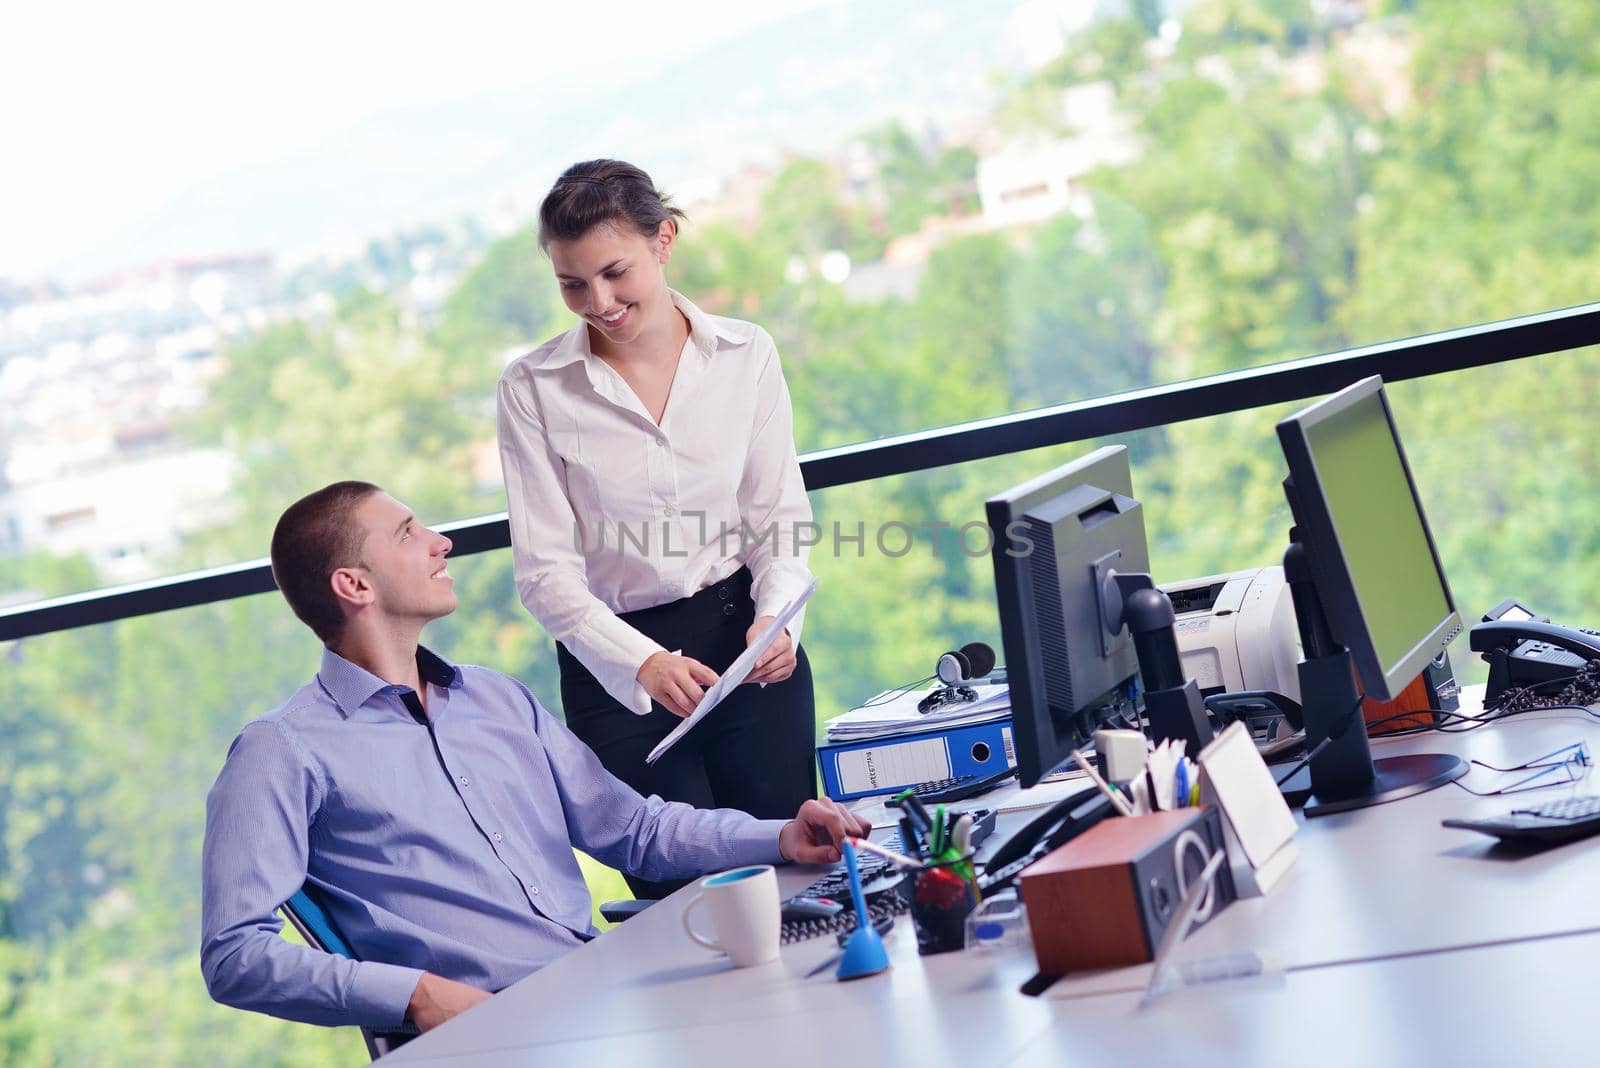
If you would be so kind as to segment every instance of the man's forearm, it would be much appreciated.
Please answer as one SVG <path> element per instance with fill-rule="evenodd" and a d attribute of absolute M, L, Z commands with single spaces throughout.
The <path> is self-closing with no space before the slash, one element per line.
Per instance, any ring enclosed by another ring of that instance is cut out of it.
<path fill-rule="evenodd" d="M 408 999 L 422 973 L 415 969 L 373 962 L 359 962 L 285 941 L 274 932 L 261 929 L 208 939 L 202 946 L 202 970 L 210 994 L 218 1003 L 300 1022 L 331 1026 L 361 1025 L 383 1029 L 396 1027 L 404 1021 Z"/>

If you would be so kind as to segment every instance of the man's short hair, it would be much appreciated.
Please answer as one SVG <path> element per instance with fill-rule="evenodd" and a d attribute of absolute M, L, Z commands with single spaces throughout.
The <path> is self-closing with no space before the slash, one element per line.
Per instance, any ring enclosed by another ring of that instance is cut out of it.
<path fill-rule="evenodd" d="M 344 612 L 330 585 L 334 570 L 359 565 L 365 533 L 352 519 L 357 506 L 382 489 L 374 484 L 358 481 L 339 481 L 294 502 L 279 519 L 271 540 L 270 557 L 273 577 L 294 613 L 328 646 L 340 639 L 345 621 Z"/>

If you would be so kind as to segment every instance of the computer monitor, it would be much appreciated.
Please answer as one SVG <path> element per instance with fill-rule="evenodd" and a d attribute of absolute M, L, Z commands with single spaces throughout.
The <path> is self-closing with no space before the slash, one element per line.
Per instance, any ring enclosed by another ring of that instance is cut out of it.
<path fill-rule="evenodd" d="M 1462 629 L 1382 383 L 1374 375 L 1278 423 L 1277 430 L 1290 474 L 1284 484 L 1296 525 L 1284 564 L 1294 595 L 1304 654 L 1301 681 L 1308 745 L 1325 749 L 1311 760 L 1313 799 L 1307 814 L 1358 807 L 1430 789 L 1464 773 L 1466 766 L 1458 758 L 1427 754 L 1372 762 L 1350 664 L 1358 671 L 1364 697 L 1389 700 L 1415 679 Z"/>
<path fill-rule="evenodd" d="M 1029 787 L 1091 739 L 1092 732 L 1119 709 L 1132 713 L 1126 686 L 1139 670 L 1134 645 L 1127 628 L 1111 634 L 1101 623 L 1098 567 L 1113 563 L 1118 571 L 1147 572 L 1149 565 L 1141 505 L 1133 498 L 1129 461 L 1124 446 L 1105 447 L 985 502 L 992 537 L 992 554 L 1020 782 Z"/>
<path fill-rule="evenodd" d="M 1367 697 L 1391 701 L 1463 630 L 1380 379 L 1374 375 L 1277 424 L 1294 491 L 1294 513 L 1334 638 L 1351 650 Z"/>

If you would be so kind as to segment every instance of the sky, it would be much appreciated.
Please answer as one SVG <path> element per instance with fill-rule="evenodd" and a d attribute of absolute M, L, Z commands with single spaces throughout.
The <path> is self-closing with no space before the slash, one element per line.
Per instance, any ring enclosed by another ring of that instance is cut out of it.
<path fill-rule="evenodd" d="M 221 0 L 154 0 L 142 3 L 36 2 L 6 5 L 0 22 L 0 195 L 0 277 L 24 282 L 45 277 L 53 264 L 82 252 L 205 177 L 269 160 L 332 136 L 378 111 L 542 83 L 570 81 L 574 94 L 599 78 L 624 86 L 684 53 L 795 12 L 843 2 L 838 0 L 677 0 L 672 4 L 616 0 L 604 4 L 498 3 L 458 0 L 450 4 L 360 0 L 279 0 L 245 5 Z"/>

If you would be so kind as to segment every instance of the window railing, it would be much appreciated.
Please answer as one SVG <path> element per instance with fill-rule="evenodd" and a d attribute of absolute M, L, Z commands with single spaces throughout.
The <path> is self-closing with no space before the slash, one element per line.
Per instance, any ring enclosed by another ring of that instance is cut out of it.
<path fill-rule="evenodd" d="M 1309 357 L 809 453 L 800 459 L 808 491 L 833 487 L 1320 396 L 1374 373 L 1393 383 L 1600 344 L 1600 302 Z M 276 588 L 266 560 L 257 560 L 27 604 L 0 611 L 0 642 L 257 594 Z M 502 513 L 443 524 L 458 556 L 505 548 L 510 545 L 507 517 Z"/>

